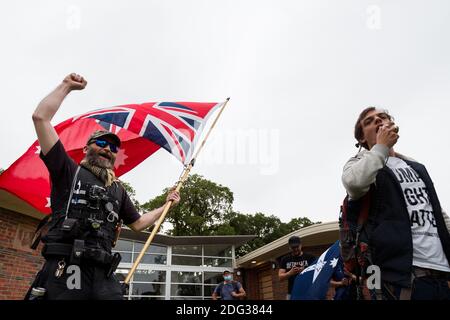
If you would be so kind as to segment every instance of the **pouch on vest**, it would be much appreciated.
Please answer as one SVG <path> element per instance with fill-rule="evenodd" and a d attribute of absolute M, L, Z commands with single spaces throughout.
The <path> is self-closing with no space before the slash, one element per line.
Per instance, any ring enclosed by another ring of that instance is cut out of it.
<path fill-rule="evenodd" d="M 74 242 L 72 252 L 70 259 L 70 263 L 76 265 L 80 265 L 81 261 L 85 248 L 85 244 L 84 240 L 75 239 Z"/>
<path fill-rule="evenodd" d="M 78 219 L 70 218 L 68 218 L 64 220 L 62 225 L 61 226 L 61 230 L 64 234 L 65 237 L 73 237 L 77 231 L 79 223 L 78 224 Z"/>
<path fill-rule="evenodd" d="M 76 227 L 78 223 L 78 219 L 68 218 L 66 219 L 65 219 L 61 227 L 61 231 L 65 232 L 65 233 L 69 234 L 73 232 L 75 227 Z"/>

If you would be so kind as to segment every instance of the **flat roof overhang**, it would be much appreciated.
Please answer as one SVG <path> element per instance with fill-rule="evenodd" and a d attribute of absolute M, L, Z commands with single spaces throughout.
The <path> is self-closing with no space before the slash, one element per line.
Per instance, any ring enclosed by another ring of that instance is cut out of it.
<path fill-rule="evenodd" d="M 190 245 L 213 244 L 228 244 L 238 247 L 257 237 L 254 235 L 228 235 L 206 236 L 172 236 L 161 234 L 157 234 L 153 240 L 154 243 L 173 246 L 174 245 Z M 43 213 L 37 210 L 21 199 L 3 189 L 0 189 L 0 207 L 15 212 L 41 220 L 46 216 Z M 139 232 L 135 232 L 124 225 L 119 238 L 145 242 L 151 233 L 147 231 Z"/>
<path fill-rule="evenodd" d="M 335 242 L 339 237 L 339 229 L 338 222 L 328 222 L 326 223 L 316 224 L 300 229 L 280 238 L 237 259 L 236 263 L 239 268 L 253 268 L 270 261 L 273 261 L 277 258 L 289 252 L 288 239 L 292 236 L 299 236 L 302 240 L 302 244 L 303 248 L 330 244 Z"/>
<path fill-rule="evenodd" d="M 250 241 L 256 237 L 255 235 L 227 235 L 205 236 L 173 236 L 161 234 L 156 234 L 154 240 L 153 238 L 153 243 L 161 244 L 170 246 L 179 245 L 192 245 L 215 244 L 226 244 L 233 245 L 238 247 Z M 120 239 L 131 240 L 146 242 L 151 232 L 146 231 L 142 232 L 135 232 L 127 228 L 123 228 L 120 235 Z"/>
<path fill-rule="evenodd" d="M 41 220 L 45 217 L 45 215 L 18 197 L 3 189 L 0 189 L 0 207 L 12 211 Z"/>

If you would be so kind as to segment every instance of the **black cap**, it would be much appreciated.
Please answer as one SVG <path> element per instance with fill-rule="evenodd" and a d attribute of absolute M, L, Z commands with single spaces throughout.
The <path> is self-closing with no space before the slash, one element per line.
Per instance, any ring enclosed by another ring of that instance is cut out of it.
<path fill-rule="evenodd" d="M 288 242 L 289 246 L 297 246 L 301 244 L 301 240 L 300 237 L 296 236 L 293 236 L 289 238 Z"/>
<path fill-rule="evenodd" d="M 223 273 L 223 274 L 228 273 L 232 273 L 228 270 L 224 270 Z"/>
<path fill-rule="evenodd" d="M 103 137 L 107 137 L 111 139 L 117 147 L 120 147 L 121 143 L 121 141 L 119 137 L 115 134 L 109 131 L 103 130 L 97 130 L 90 136 L 87 142 L 87 146 L 88 145 L 93 142 L 97 139 Z"/>

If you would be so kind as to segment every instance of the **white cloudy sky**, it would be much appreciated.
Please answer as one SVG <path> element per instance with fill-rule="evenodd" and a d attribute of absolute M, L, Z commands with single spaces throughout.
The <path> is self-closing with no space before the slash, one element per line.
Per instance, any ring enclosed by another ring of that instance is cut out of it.
<path fill-rule="evenodd" d="M 235 197 L 235 209 L 247 213 L 261 212 L 277 215 L 284 221 L 304 215 L 313 220 L 332 221 L 337 219 L 339 205 L 345 192 L 339 179 L 345 161 L 356 152 L 352 133 L 354 122 L 360 110 L 369 105 L 388 108 L 396 118 L 402 134 L 396 149 L 424 163 L 432 176 L 444 208 L 450 208 L 449 136 L 450 68 L 450 3 L 446 1 L 373 1 L 225 0 L 74 1 L 10 1 L 3 4 L 0 12 L 1 70 L 0 167 L 6 168 L 26 150 L 36 138 L 30 117 L 38 102 L 70 72 L 81 73 L 89 82 L 85 91 L 74 93 L 66 100 L 54 120 L 54 124 L 95 108 L 150 101 L 222 101 L 230 95 L 232 99 L 193 171 L 231 188 Z M 138 200 L 145 201 L 153 197 L 178 178 L 182 166 L 161 150 L 122 178 L 136 187 Z"/>

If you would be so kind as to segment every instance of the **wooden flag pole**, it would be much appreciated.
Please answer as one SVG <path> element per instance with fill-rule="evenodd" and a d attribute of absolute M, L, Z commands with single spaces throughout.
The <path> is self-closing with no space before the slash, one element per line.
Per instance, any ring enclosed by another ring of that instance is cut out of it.
<path fill-rule="evenodd" d="M 169 200 L 165 205 L 162 213 L 154 227 L 150 235 L 134 263 L 124 282 L 125 285 L 128 285 L 132 277 L 143 257 L 148 248 L 152 242 L 167 214 L 172 205 L 173 200 Z M 215 126 L 224 109 L 230 98 L 227 98 L 206 135 L 194 156 L 187 167 L 184 168 L 180 178 L 175 188 L 175 191 L 179 192 L 182 187 L 184 183 L 187 179 L 190 172 L 195 163 L 197 157 L 202 149 L 212 130 Z"/>

